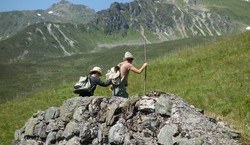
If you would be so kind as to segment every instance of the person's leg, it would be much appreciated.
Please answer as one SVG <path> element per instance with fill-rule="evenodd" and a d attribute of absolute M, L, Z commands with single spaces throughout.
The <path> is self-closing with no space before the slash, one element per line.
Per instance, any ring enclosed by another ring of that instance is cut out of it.
<path fill-rule="evenodd" d="M 121 96 L 125 98 L 129 98 L 127 97 L 129 96 L 126 90 L 126 87 L 124 83 L 124 87 L 123 85 L 121 91 Z"/>
<path fill-rule="evenodd" d="M 126 86 L 125 89 L 123 93 L 123 97 L 126 98 L 130 97 L 129 96 L 129 95 L 126 90 Z"/>
<path fill-rule="evenodd" d="M 128 93 L 126 91 L 126 87 L 125 83 L 121 83 L 119 86 L 119 96 L 126 98 L 128 98 Z"/>
<path fill-rule="evenodd" d="M 128 93 L 126 92 L 126 88 L 125 83 L 122 83 L 117 86 L 114 86 L 112 90 L 112 96 L 118 96 L 126 98 L 128 98 Z"/>

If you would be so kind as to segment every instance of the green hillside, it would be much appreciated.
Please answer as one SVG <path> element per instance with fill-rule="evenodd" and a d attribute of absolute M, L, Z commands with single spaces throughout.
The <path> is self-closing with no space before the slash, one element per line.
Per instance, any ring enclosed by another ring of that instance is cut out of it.
<path fill-rule="evenodd" d="M 204 109 L 207 114 L 219 116 L 242 132 L 244 138 L 249 142 L 250 134 L 250 79 L 250 31 L 243 34 L 232 38 L 227 38 L 214 44 L 206 46 L 201 48 L 199 47 L 188 50 L 184 50 L 177 53 L 157 60 L 149 63 L 147 75 L 147 91 L 154 91 L 152 90 L 170 92 L 182 97 L 188 102 L 192 104 L 196 107 Z M 138 77 L 134 75 L 129 80 L 134 80 L 129 88 L 129 92 L 135 94 L 139 92 L 143 94 L 143 76 Z"/>
<path fill-rule="evenodd" d="M 188 49 L 182 49 L 180 48 L 189 48 L 187 43 L 179 46 L 177 42 L 157 44 L 157 46 L 153 45 L 148 45 L 148 55 L 149 63 L 147 71 L 147 93 L 154 90 L 172 93 L 178 95 L 183 98 L 188 102 L 196 107 L 204 109 L 207 114 L 212 115 L 219 116 L 224 120 L 233 125 L 237 130 L 241 131 L 245 142 L 249 141 L 250 104 L 249 73 L 249 65 L 250 31 L 238 36 L 227 38 L 206 46 L 202 45 Z M 135 65 L 140 67 L 143 61 L 143 47 L 139 46 L 138 47 L 119 49 L 113 49 L 107 50 L 107 53 L 102 52 L 98 53 L 92 53 L 92 59 L 82 60 L 83 57 L 80 54 L 78 60 L 70 57 L 62 58 L 40 62 L 39 64 L 44 67 L 49 64 L 54 64 L 49 67 L 56 67 L 57 75 L 67 73 L 60 77 L 72 76 L 70 80 L 61 80 L 60 85 L 56 87 L 52 86 L 44 91 L 37 93 L 30 93 L 26 98 L 16 98 L 0 104 L 0 144 L 10 144 L 14 137 L 14 131 L 22 127 L 27 120 L 31 115 L 39 110 L 44 110 L 49 107 L 54 106 L 60 106 L 65 99 L 76 96 L 72 92 L 72 86 L 77 77 L 83 72 L 76 72 L 81 70 L 85 73 L 96 64 L 104 68 L 104 71 L 116 62 L 120 60 L 123 53 L 128 50 L 132 52 L 136 57 Z M 138 94 L 143 94 L 143 75 L 135 75 L 131 73 L 130 79 L 130 85 L 127 89 L 131 96 Z M 98 87 L 95 95 L 110 95 L 107 89 Z M 181 50 L 174 53 L 165 53 L 171 51 L 171 47 L 181 49 Z M 54 80 L 50 76 L 48 80 Z M 170 49 L 161 49 L 166 47 Z M 85 63 L 86 67 L 82 67 Z M 189 39 L 187 42 L 192 42 Z"/>
<path fill-rule="evenodd" d="M 250 15 L 249 17 L 250 9 L 250 2 L 249 2 L 242 0 L 205 0 L 206 5 L 208 5 L 209 9 L 216 12 L 230 17 L 237 22 L 242 22 L 248 25 L 250 25 Z"/>
<path fill-rule="evenodd" d="M 61 57 L 52 59 L 39 59 L 27 62 L 9 63 L 0 63 L 1 70 L 0 73 L 0 102 L 4 102 L 16 98 L 24 97 L 28 94 L 34 92 L 48 89 L 62 83 L 70 83 L 77 80 L 79 75 L 85 74 L 95 66 L 93 65 L 101 66 L 104 72 L 112 66 L 119 62 L 122 59 L 123 55 L 126 51 L 130 51 L 134 53 L 137 57 L 135 63 L 139 63 L 144 60 L 143 54 L 143 46 L 138 45 L 134 46 L 121 46 L 110 49 L 106 48 L 99 49 L 94 52 L 89 52 L 82 54 L 65 57 Z M 196 37 L 198 38 L 193 38 L 173 41 L 155 44 L 147 45 L 148 49 L 148 54 L 150 59 L 154 59 L 164 55 L 175 50 L 188 48 L 193 47 L 199 45 L 203 45 L 211 42 L 216 40 L 212 37 Z M 143 41 L 141 38 L 141 44 Z"/>

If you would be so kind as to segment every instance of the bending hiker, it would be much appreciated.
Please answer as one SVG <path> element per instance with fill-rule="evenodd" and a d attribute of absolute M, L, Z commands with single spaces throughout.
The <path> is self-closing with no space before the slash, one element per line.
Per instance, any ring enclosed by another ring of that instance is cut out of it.
<path fill-rule="evenodd" d="M 97 85 L 104 87 L 106 87 L 110 85 L 111 84 L 111 80 L 107 80 L 106 82 L 102 82 L 100 79 L 100 76 L 102 76 L 102 72 L 100 67 L 94 67 L 90 72 L 90 74 L 91 88 L 90 92 L 81 93 L 78 95 L 83 97 L 86 96 L 93 96 Z"/>
<path fill-rule="evenodd" d="M 122 76 L 123 80 L 119 85 L 112 85 L 111 88 L 112 92 L 112 96 L 119 96 L 123 97 L 128 98 L 128 93 L 126 92 L 126 88 L 128 85 L 128 77 L 130 69 L 133 73 L 139 74 L 146 68 L 147 64 L 148 63 L 144 63 L 142 67 L 139 69 L 136 68 L 132 63 L 134 59 L 133 55 L 129 52 L 126 52 L 123 59 L 123 62 L 119 63 L 118 65 L 120 68 L 121 78 Z"/>

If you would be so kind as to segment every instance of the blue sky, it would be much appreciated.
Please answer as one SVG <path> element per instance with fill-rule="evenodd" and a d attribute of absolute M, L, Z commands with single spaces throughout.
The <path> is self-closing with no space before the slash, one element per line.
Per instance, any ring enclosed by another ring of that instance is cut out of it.
<path fill-rule="evenodd" d="M 0 0 L 0 12 L 16 10 L 31 10 L 42 9 L 46 9 L 48 8 L 54 3 L 60 2 L 60 0 Z M 111 3 L 116 2 L 124 3 L 134 1 L 132 0 L 66 0 L 74 4 L 82 4 L 87 6 L 97 11 L 105 9 L 109 7 Z"/>

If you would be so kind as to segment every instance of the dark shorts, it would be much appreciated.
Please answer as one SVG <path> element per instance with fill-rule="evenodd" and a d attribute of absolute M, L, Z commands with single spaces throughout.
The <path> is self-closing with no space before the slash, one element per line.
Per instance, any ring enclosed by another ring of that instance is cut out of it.
<path fill-rule="evenodd" d="M 118 96 L 126 98 L 128 98 L 128 93 L 126 91 L 126 86 L 124 82 L 122 82 L 122 83 L 116 86 L 113 86 L 112 92 L 112 96 Z"/>

